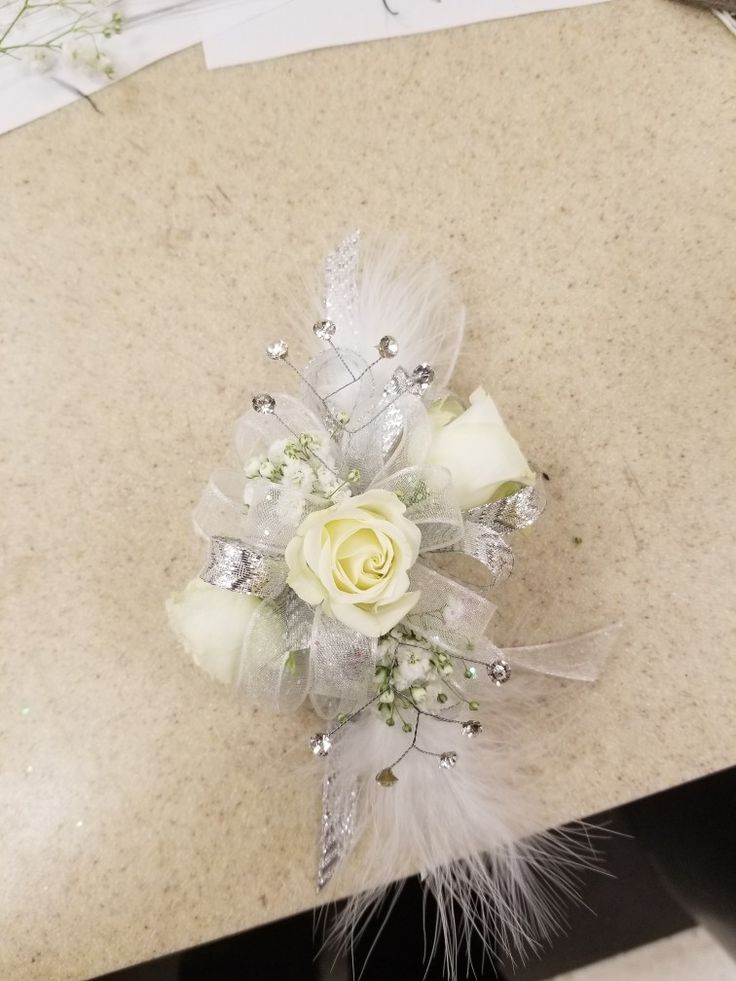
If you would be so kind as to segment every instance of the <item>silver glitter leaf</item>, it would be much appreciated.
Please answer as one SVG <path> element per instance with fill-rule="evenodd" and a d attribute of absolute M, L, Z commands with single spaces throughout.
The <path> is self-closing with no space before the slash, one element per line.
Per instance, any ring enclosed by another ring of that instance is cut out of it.
<path fill-rule="evenodd" d="M 339 864 L 349 851 L 352 843 L 357 797 L 357 784 L 352 780 L 347 788 L 337 772 L 333 771 L 326 775 L 323 782 L 321 832 L 320 837 L 320 853 L 317 877 L 317 892 L 321 891 L 333 877 Z"/>
<path fill-rule="evenodd" d="M 465 515 L 467 520 L 489 527 L 500 534 L 525 528 L 535 523 L 544 511 L 545 500 L 541 482 L 537 480 L 536 484 L 523 487 L 515 493 L 498 501 L 468 510 Z"/>

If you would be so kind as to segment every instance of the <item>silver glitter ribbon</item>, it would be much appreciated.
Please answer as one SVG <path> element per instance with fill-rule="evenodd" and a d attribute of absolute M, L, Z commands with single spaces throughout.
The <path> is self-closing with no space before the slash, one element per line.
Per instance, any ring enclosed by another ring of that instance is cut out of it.
<path fill-rule="evenodd" d="M 286 572 L 284 563 L 261 553 L 252 550 L 237 539 L 215 536 L 209 540 L 209 550 L 206 563 L 199 577 L 206 582 L 222 588 L 266 598 L 277 597 L 286 586 Z"/>
<path fill-rule="evenodd" d="M 510 576 L 513 569 L 513 552 L 507 540 L 508 534 L 530 526 L 539 519 L 544 509 L 545 501 L 541 479 L 533 485 L 525 486 L 513 494 L 500 500 L 464 512 L 463 539 L 458 549 L 481 563 L 489 573 L 491 586 L 496 587 Z"/>
<path fill-rule="evenodd" d="M 345 238 L 325 259 L 324 272 L 324 289 L 323 304 L 326 318 L 339 325 L 341 336 L 354 335 L 356 327 L 356 317 L 358 305 L 358 272 L 360 249 L 360 230 L 355 230 Z"/>
<path fill-rule="evenodd" d="M 322 890 L 333 877 L 339 864 L 351 848 L 354 830 L 358 791 L 356 782 L 352 779 L 346 786 L 337 769 L 333 769 L 323 778 L 321 826 L 319 848 L 319 858 L 316 883 L 318 892 Z"/>

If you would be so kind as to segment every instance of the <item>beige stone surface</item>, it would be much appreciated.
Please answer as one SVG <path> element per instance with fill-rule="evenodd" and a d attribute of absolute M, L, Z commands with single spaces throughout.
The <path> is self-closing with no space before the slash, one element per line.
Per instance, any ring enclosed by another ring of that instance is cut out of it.
<path fill-rule="evenodd" d="M 0 976 L 6 981 L 87 977 L 286 915 L 311 905 L 319 795 L 315 783 L 286 777 L 315 724 L 306 716 L 271 719 L 201 675 L 178 650 L 165 625 L 161 600 L 198 565 L 188 514 L 208 473 L 226 453 L 231 426 L 251 393 L 272 384 L 271 366 L 259 355 L 263 342 L 282 332 L 299 295 L 295 282 L 348 226 L 406 231 L 415 242 L 446 257 L 466 294 L 470 327 L 456 378 L 461 393 L 482 379 L 493 391 L 530 456 L 549 472 L 553 505 L 501 598 L 507 618 L 522 622 L 502 640 L 564 636 L 625 616 L 623 646 L 596 689 L 567 687 L 562 694 L 570 717 L 563 748 L 543 766 L 533 788 L 550 822 L 564 821 L 736 763 L 733 620 L 733 374 L 736 51 L 734 40 L 712 16 L 674 3 L 625 1 L 207 73 L 196 49 L 165 61 L 96 96 L 101 116 L 83 102 L 0 139 L 1 258 L 2 634 L 0 641 Z M 533 721 L 544 741 L 559 714 L 552 699 Z"/>

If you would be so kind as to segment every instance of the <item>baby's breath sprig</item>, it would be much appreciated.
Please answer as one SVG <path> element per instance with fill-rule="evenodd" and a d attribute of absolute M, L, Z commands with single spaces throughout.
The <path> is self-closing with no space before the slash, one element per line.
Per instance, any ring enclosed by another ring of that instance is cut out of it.
<path fill-rule="evenodd" d="M 81 70 L 90 75 L 99 75 L 112 79 L 115 75 L 115 66 L 101 42 L 121 33 L 124 22 L 119 11 L 106 12 L 113 4 L 104 0 L 0 0 L 0 57 L 4 56 L 26 65 L 36 71 L 45 72 L 59 66 Z"/>

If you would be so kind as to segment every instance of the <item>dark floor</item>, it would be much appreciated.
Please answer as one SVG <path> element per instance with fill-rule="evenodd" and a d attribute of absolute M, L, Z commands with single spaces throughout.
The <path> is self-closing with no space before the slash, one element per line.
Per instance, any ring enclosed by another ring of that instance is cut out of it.
<path fill-rule="evenodd" d="M 736 801 L 736 768 L 588 819 L 590 823 L 606 830 L 596 843 L 603 871 L 587 871 L 581 876 L 579 904 L 567 903 L 565 931 L 538 960 L 513 968 L 501 959 L 496 967 L 476 949 L 472 957 L 477 981 L 538 981 L 664 937 L 702 921 L 736 958 L 736 823 L 733 818 Z M 311 912 L 106 976 L 104 981 L 358 981 L 394 981 L 439 981 L 443 977 L 441 956 L 424 965 L 421 887 L 415 878 L 406 883 L 372 953 L 375 931 L 357 945 L 354 957 L 357 971 L 346 958 L 321 950 L 321 933 Z M 463 966 L 458 976 L 467 976 Z"/>

